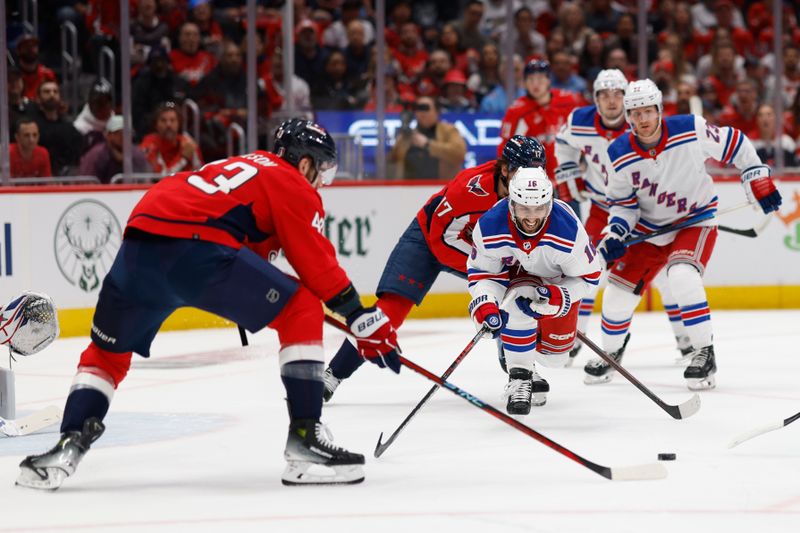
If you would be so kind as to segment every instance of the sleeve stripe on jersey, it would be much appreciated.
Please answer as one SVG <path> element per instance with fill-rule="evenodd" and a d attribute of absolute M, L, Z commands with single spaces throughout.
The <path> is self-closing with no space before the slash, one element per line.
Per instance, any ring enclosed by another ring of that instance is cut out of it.
<path fill-rule="evenodd" d="M 600 137 L 596 130 L 594 126 L 589 127 L 585 126 L 572 126 L 570 129 L 572 134 L 575 136 L 592 137 Z"/>
<path fill-rule="evenodd" d="M 611 207 L 615 207 L 616 206 L 625 208 L 634 209 L 638 208 L 638 199 L 635 191 L 628 196 L 623 198 L 614 199 L 616 198 L 607 198 L 608 205 Z"/>
<path fill-rule="evenodd" d="M 722 162 L 728 164 L 729 164 L 733 157 L 733 153 L 738 149 L 738 145 L 740 138 L 741 134 L 739 130 L 735 128 L 731 128 L 723 155 Z"/>
<path fill-rule="evenodd" d="M 642 160 L 643 158 L 634 152 L 629 153 L 624 155 L 613 162 L 612 164 L 614 168 L 617 172 L 629 165 Z"/>
<path fill-rule="evenodd" d="M 744 138 L 744 134 L 740 132 L 739 133 L 739 138 L 733 151 L 728 162 L 726 163 L 731 164 L 736 157 L 740 148 L 743 143 Z"/>
<path fill-rule="evenodd" d="M 598 270 L 598 271 L 585 275 L 581 276 L 582 279 L 588 283 L 595 286 L 599 285 L 600 278 L 602 273 Z"/>

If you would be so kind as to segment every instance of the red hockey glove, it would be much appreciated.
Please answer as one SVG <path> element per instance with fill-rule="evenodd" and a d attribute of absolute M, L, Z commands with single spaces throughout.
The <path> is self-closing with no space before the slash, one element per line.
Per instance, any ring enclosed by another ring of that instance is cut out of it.
<path fill-rule="evenodd" d="M 348 317 L 347 324 L 351 331 L 355 335 L 359 354 L 367 360 L 383 368 L 387 367 L 399 374 L 401 365 L 398 355 L 402 353 L 397 340 L 397 334 L 387 317 L 379 307 L 361 308 Z"/>
<path fill-rule="evenodd" d="M 499 309 L 498 305 L 486 295 L 481 295 L 473 299 L 469 306 L 469 311 L 475 322 L 479 327 L 486 327 L 493 338 L 497 338 L 500 334 L 502 328 L 508 320 L 508 313 Z"/>

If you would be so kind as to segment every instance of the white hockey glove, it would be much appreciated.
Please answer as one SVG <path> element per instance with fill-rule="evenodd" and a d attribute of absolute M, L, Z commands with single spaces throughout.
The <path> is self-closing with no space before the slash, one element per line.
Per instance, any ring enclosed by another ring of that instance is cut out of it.
<path fill-rule="evenodd" d="M 766 214 L 773 211 L 777 211 L 782 202 L 781 194 L 777 190 L 771 177 L 771 172 L 769 167 L 765 165 L 761 165 L 748 168 L 742 172 L 741 177 L 745 192 L 748 202 L 753 203 L 758 202 L 762 210 Z"/>
<path fill-rule="evenodd" d="M 44 349 L 58 337 L 59 331 L 56 307 L 49 296 L 27 291 L 0 309 L 0 344 L 8 345 L 13 352 L 25 356 L 34 354 Z"/>
<path fill-rule="evenodd" d="M 555 171 L 555 176 L 557 187 L 558 196 L 562 201 L 569 202 L 574 200 L 579 202 L 588 198 L 584 179 L 583 179 L 581 170 L 577 163 L 571 162 L 566 162 L 558 167 Z"/>
<path fill-rule="evenodd" d="M 571 306 L 570 303 L 569 293 L 562 287 L 555 285 L 546 285 L 534 287 L 521 287 L 518 291 L 520 295 L 515 298 L 515 302 L 518 308 L 526 315 L 538 320 L 538 319 L 565 315 Z"/>

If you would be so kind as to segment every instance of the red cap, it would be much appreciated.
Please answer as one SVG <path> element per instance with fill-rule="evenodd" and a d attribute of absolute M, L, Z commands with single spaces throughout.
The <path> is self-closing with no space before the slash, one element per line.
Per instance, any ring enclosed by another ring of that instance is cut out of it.
<path fill-rule="evenodd" d="M 457 69 L 453 69 L 448 71 L 444 78 L 443 83 L 446 84 L 455 84 L 466 85 L 467 80 L 463 73 Z"/>

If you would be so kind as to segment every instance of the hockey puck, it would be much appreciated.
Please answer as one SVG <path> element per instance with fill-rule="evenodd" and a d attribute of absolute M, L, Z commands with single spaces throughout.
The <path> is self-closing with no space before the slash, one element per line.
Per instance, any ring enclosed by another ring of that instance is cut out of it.
<path fill-rule="evenodd" d="M 658 456 L 658 460 L 663 461 L 671 461 L 676 460 L 676 454 L 672 453 L 659 453 Z"/>

